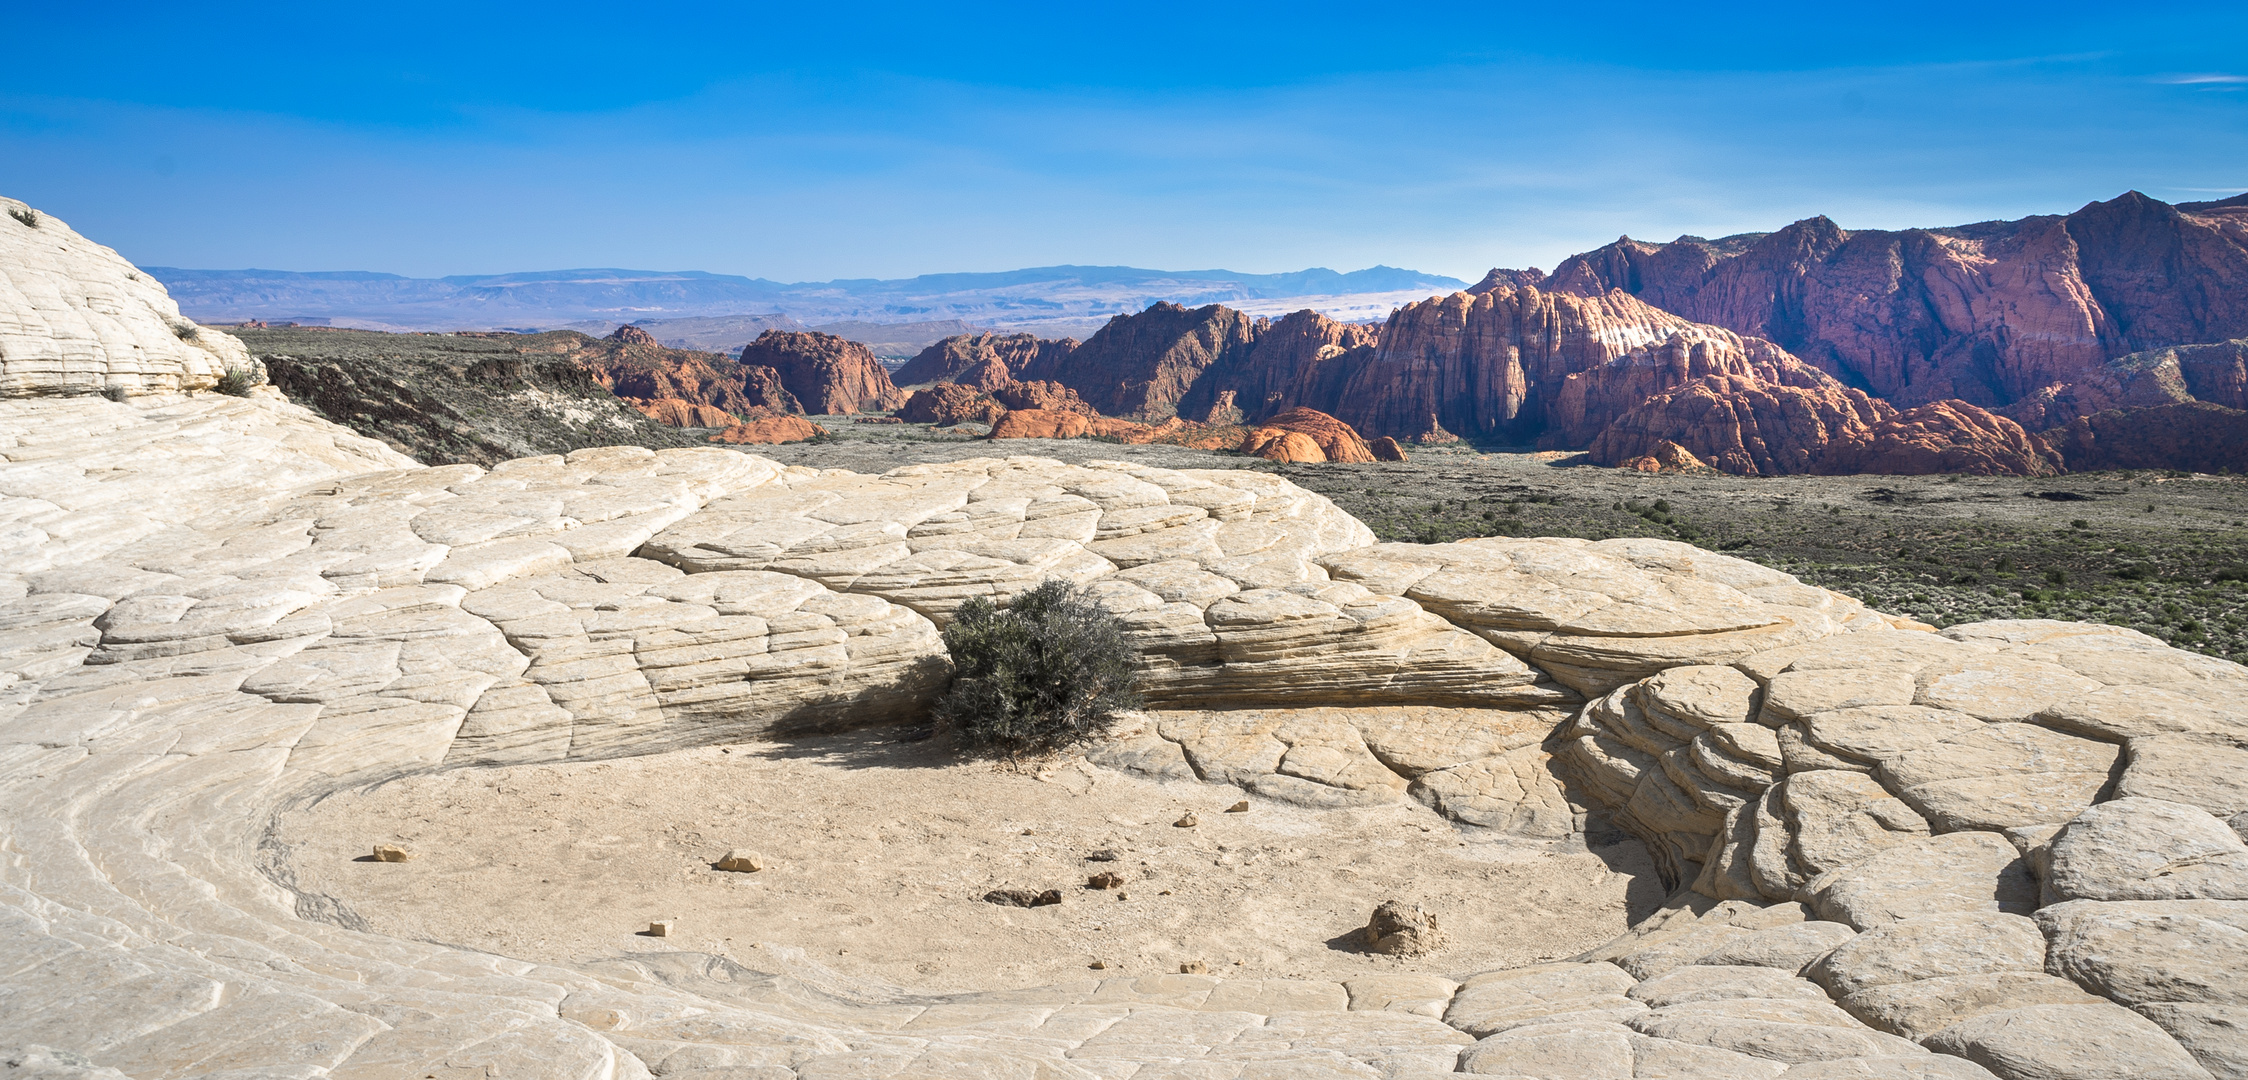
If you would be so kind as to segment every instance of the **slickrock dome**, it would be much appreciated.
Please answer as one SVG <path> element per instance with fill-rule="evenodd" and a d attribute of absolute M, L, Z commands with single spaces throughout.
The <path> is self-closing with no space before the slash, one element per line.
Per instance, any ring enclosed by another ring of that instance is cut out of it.
<path fill-rule="evenodd" d="M 237 339 L 186 320 L 161 284 L 136 269 L 114 251 L 78 235 L 61 221 L 12 199 L 0 200 L 0 346 L 0 397 L 97 394 L 114 385 L 129 393 L 209 389 L 229 368 L 250 368 L 256 363 Z"/>
<path fill-rule="evenodd" d="M 1431 546 L 1383 544 L 1326 499 L 1257 473 L 989 457 L 867 475 L 784 466 L 731 449 L 615 449 L 426 469 L 276 400 L 199 395 L 0 401 L 0 1061 L 23 1074 L 69 1076 L 739 1078 L 1422 1078 L 1448 1072 L 1551 1078 L 2239 1077 L 2248 1074 L 2248 780 L 2248 670 L 2110 627 L 2050 622 L 1975 623 L 1936 633 L 1765 568 L 1677 543 L 1490 540 Z M 613 757 L 919 716 L 947 675 L 939 629 L 969 596 L 1007 597 L 1052 576 L 1086 583 L 1123 617 L 1146 657 L 1150 720 L 1091 755 L 1095 766 L 1229 785 L 1316 807 L 1417 799 L 1458 822 L 1528 837 L 1572 836 L 1595 814 L 1644 838 L 1673 890 L 1668 904 L 1620 938 L 1573 960 L 1495 971 L 1312 979 L 1127 976 L 980 993 L 924 994 L 683 950 L 566 967 L 372 933 L 295 881 L 269 831 L 280 813 L 324 796 L 435 770 Z"/>

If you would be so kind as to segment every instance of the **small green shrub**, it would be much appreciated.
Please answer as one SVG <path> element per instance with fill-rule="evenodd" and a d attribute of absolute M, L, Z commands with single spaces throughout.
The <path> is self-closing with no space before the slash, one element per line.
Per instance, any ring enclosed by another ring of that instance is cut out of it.
<path fill-rule="evenodd" d="M 1116 712 L 1137 707 L 1140 700 L 1133 687 L 1139 657 L 1118 620 L 1082 587 L 1051 578 L 1001 609 L 980 596 L 964 603 L 942 637 L 955 665 L 955 680 L 934 707 L 937 722 L 958 732 L 970 747 L 1012 756 L 1046 751 L 1089 740 L 1106 728 Z"/>
<path fill-rule="evenodd" d="M 228 369 L 220 376 L 215 387 L 220 393 L 239 397 L 247 397 L 258 383 L 255 373 L 248 368 L 234 367 Z"/>
<path fill-rule="evenodd" d="M 35 228 L 39 227 L 40 221 L 40 216 L 38 212 L 28 207 L 10 207 L 9 215 L 25 226 Z"/>

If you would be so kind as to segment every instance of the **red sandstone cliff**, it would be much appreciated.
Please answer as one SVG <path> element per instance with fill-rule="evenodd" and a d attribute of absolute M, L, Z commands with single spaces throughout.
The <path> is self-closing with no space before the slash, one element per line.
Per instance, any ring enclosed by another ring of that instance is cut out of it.
<path fill-rule="evenodd" d="M 1135 315 L 1114 318 L 1080 346 L 1065 354 L 1039 357 L 1014 372 L 1017 379 L 1057 381 L 1073 389 L 1086 403 L 1103 415 L 1158 420 L 1179 414 L 1179 405 L 1207 369 L 1248 350 L 1265 321 L 1215 304 L 1196 309 L 1160 302 Z"/>
<path fill-rule="evenodd" d="M 1936 229 L 1847 232 L 1822 216 L 1771 233 L 1709 241 L 1689 237 L 1664 245 L 1625 240 L 1563 262 L 1543 287 L 1590 297 L 1619 289 L 1686 318 L 1773 340 L 1803 359 L 1902 407 L 1955 397 L 1988 407 L 2004 406 L 2088 375 L 2108 359 L 2149 348 L 2248 336 L 2248 197 L 2172 206 L 2133 192 L 2068 214 Z"/>
<path fill-rule="evenodd" d="M 987 332 L 979 335 L 960 335 L 944 339 L 926 348 L 894 373 L 893 380 L 898 386 L 973 381 L 962 377 L 970 369 L 996 362 L 1010 376 L 1033 364 L 1056 365 L 1079 346 L 1074 339 L 1040 339 L 1026 333 L 1004 335 Z"/>
<path fill-rule="evenodd" d="M 746 385 L 740 368 L 722 355 L 664 347 L 642 328 L 626 325 L 604 339 L 576 338 L 581 342 L 566 355 L 570 360 L 591 373 L 596 382 L 660 422 L 684 426 L 722 426 L 734 423 L 730 417 L 721 424 L 715 423 L 722 414 L 741 415 L 761 405 L 783 412 L 796 411 L 793 401 L 777 405 L 774 399 L 778 386 Z"/>
<path fill-rule="evenodd" d="M 824 333 L 768 330 L 744 348 L 740 361 L 744 367 L 770 367 L 779 386 L 799 403 L 801 411 L 828 416 L 894 408 L 904 400 L 886 371 L 863 344 Z"/>

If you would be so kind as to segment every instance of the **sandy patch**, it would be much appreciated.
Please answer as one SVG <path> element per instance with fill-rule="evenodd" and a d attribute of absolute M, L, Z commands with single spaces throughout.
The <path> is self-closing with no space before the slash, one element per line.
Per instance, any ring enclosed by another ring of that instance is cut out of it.
<path fill-rule="evenodd" d="M 1200 959 L 1217 975 L 1260 977 L 1474 971 L 1571 955 L 1614 936 L 1660 899 L 1641 847 L 1628 839 L 1594 854 L 1577 842 L 1539 843 L 1465 833 L 1410 800 L 1368 809 L 1311 810 L 1255 799 L 1228 785 L 1151 781 L 1068 759 L 1032 774 L 954 757 L 938 743 L 899 743 L 891 730 L 598 762 L 450 771 L 337 795 L 281 819 L 300 889 L 332 896 L 376 933 L 473 947 L 533 961 L 577 962 L 637 952 L 693 950 L 725 955 L 767 971 L 782 945 L 844 975 L 928 991 L 1013 988 L 1087 977 L 1096 958 L 1113 974 L 1154 974 Z M 1392 897 L 1418 902 L 1437 915 L 1455 944 L 1444 953 L 1412 962 L 1356 952 L 1354 934 L 1377 904 Z M 986 903 L 984 893 L 1008 887 L 1062 890 L 1061 905 L 1026 909 Z M 761 852 L 767 869 L 750 874 L 716 871 L 710 864 L 740 846 Z M 400 843 L 418 854 L 406 863 L 358 861 L 377 843 Z M 1088 889 L 1088 877 L 1107 870 L 1127 878 L 1122 890 Z M 673 937 L 642 936 L 655 919 L 675 920 Z M 1102 848 L 1118 854 L 1112 863 L 1086 860 Z M 1224 812 L 1245 797 L 1251 812 Z M 1174 826 L 1190 810 L 1199 826 Z"/>

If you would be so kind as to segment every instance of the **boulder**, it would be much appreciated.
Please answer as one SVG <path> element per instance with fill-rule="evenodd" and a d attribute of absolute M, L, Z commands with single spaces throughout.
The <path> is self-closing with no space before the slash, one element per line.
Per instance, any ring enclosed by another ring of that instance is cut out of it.
<path fill-rule="evenodd" d="M 2199 900 L 2099 902 L 2079 899 L 2040 909 L 2035 917 L 2049 939 L 2047 969 L 2115 1001 L 2132 1006 L 2166 1003 L 2248 1006 L 2248 988 L 2237 975 L 2248 968 L 2248 902 Z"/>
<path fill-rule="evenodd" d="M 2114 790 L 2117 798 L 2142 797 L 2192 805 L 2226 820 L 2248 810 L 2248 736 L 2207 733 L 2181 733 L 2134 738 L 2126 746 L 2126 767 Z"/>
<path fill-rule="evenodd" d="M 1983 1066 L 2005 1080 L 2068 1080 L 2091 1076 L 2136 1080 L 2206 1080 L 2210 1075 L 2160 1027 L 2129 1010 L 2105 1002 L 2094 1004 L 2046 1004 L 1980 1014 L 1930 1035 L 1924 1040 L 1931 1050 L 1963 1057 Z"/>
<path fill-rule="evenodd" d="M 1890 847 L 1864 861 L 1819 875 L 1800 888 L 1817 916 L 1865 930 L 1919 916 L 1939 913 L 1994 911 L 2024 914 L 2036 909 L 2036 884 L 2019 852 L 2001 836 L 1985 832 L 1963 832 L 1911 840 Z"/>
<path fill-rule="evenodd" d="M 2221 820 L 2197 807 L 2145 797 L 2124 797 L 2090 808 L 2066 824 L 2050 842 L 2044 877 L 2044 903 L 2052 904 L 2070 900 L 2248 900 L 2248 844 Z"/>
<path fill-rule="evenodd" d="M 2045 941 L 2035 922 L 2023 916 L 1998 912 L 1974 911 L 1923 915 L 1872 928 L 1833 950 L 1809 968 L 1806 974 L 1838 999 L 1872 988 L 1942 977 L 2010 972 L 2042 973 L 2045 960 Z"/>
<path fill-rule="evenodd" d="M 1930 1034 L 1986 1013 L 2040 1005 L 2103 1005 L 2106 1000 L 2088 993 L 2072 982 L 2039 972 L 2006 971 L 1977 974 L 1940 976 L 1865 988 L 1838 999 L 1842 1008 L 1870 1026 L 1917 1041 L 1925 1041 Z"/>

